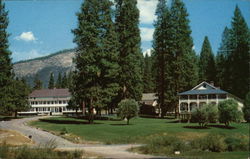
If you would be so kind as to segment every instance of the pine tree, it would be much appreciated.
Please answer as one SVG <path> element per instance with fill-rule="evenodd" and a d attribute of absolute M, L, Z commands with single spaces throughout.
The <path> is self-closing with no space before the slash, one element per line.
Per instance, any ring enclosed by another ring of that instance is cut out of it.
<path fill-rule="evenodd" d="M 36 74 L 34 80 L 33 85 L 33 89 L 36 90 L 42 89 L 42 85 L 43 85 L 41 80 L 39 79 L 38 74 Z"/>
<path fill-rule="evenodd" d="M 144 91 L 142 92 L 147 93 L 153 93 L 154 91 L 154 87 L 155 89 L 154 83 L 152 71 L 152 63 L 153 65 L 152 57 L 148 56 L 148 54 L 146 54 L 144 58 L 144 63 L 145 67 L 144 69 L 143 84 L 144 86 L 143 87 Z"/>
<path fill-rule="evenodd" d="M 120 95 L 120 99 L 128 98 L 132 98 L 136 100 L 140 100 L 142 95 L 143 89 L 142 77 L 143 75 L 143 56 L 140 49 L 141 40 L 140 36 L 139 23 L 139 11 L 137 7 L 137 0 L 115 0 L 116 4 L 116 17 L 115 15 L 116 32 L 118 33 L 119 43 L 119 63 L 121 70 L 119 80 L 121 88 Z"/>
<path fill-rule="evenodd" d="M 205 36 L 200 55 L 199 64 L 199 78 L 200 82 L 205 81 L 209 82 L 213 81 L 214 83 L 216 76 L 215 64 L 214 57 L 210 43 L 207 36 Z"/>
<path fill-rule="evenodd" d="M 51 72 L 48 86 L 49 89 L 54 89 L 55 85 L 54 79 L 54 75 L 53 72 Z"/>
<path fill-rule="evenodd" d="M 62 83 L 61 87 L 64 88 L 69 88 L 68 85 L 68 80 L 66 72 L 65 72 L 62 79 Z"/>
<path fill-rule="evenodd" d="M 57 89 L 62 88 L 62 79 L 61 72 L 59 72 L 56 84 L 56 88 L 59 88 Z"/>
<path fill-rule="evenodd" d="M 158 98 L 158 102 L 161 109 L 161 115 L 162 117 L 166 114 L 168 107 L 169 102 L 170 103 L 171 99 L 171 95 L 173 95 L 171 91 L 173 89 L 168 89 L 172 86 L 171 85 L 170 81 L 172 76 L 170 70 L 173 65 L 172 66 L 171 60 L 173 59 L 170 50 L 172 40 L 170 35 L 172 30 L 170 20 L 170 14 L 168 9 L 166 5 L 166 1 L 164 0 L 159 0 L 156 11 L 155 15 L 157 16 L 157 19 L 154 25 L 155 25 L 154 39 L 153 44 L 154 51 L 153 55 L 155 60 L 154 65 L 156 69 L 156 89 Z"/>
<path fill-rule="evenodd" d="M 12 67 L 11 60 L 10 55 L 11 57 L 11 53 L 8 48 L 9 46 L 8 39 L 9 35 L 7 32 L 8 22 L 9 24 L 8 17 L 8 13 L 9 12 L 5 11 L 5 4 L 0 0 L 0 112 L 4 112 L 4 110 L 6 110 L 7 105 L 11 102 L 9 96 L 10 94 L 9 89 L 10 91 L 10 86 L 13 79 L 12 72 L 11 74 Z"/>
<path fill-rule="evenodd" d="M 232 89 L 230 92 L 240 97 L 240 98 L 244 98 L 249 90 L 249 84 L 250 78 L 249 73 L 250 75 L 249 66 L 250 57 L 249 48 L 250 50 L 249 43 L 249 29 L 245 20 L 241 13 L 241 12 L 238 6 L 236 6 L 232 20 L 231 27 L 232 25 L 231 32 L 231 52 L 228 58 L 230 63 L 229 68 L 228 68 L 232 76 Z"/>
<path fill-rule="evenodd" d="M 7 105 L 7 111 L 13 113 L 15 117 L 17 117 L 17 113 L 21 111 L 26 111 L 30 108 L 28 100 L 28 96 L 30 92 L 29 89 L 29 88 L 26 84 L 19 80 L 13 80 L 10 86 L 10 92 L 9 96 L 8 96 L 11 102 Z"/>
<path fill-rule="evenodd" d="M 223 89 L 228 91 L 231 90 L 231 84 L 230 84 L 232 80 L 231 79 L 231 74 L 228 68 L 228 67 L 230 64 L 228 62 L 228 57 L 231 51 L 230 38 L 230 28 L 229 30 L 226 26 L 225 28 L 222 35 L 222 41 L 218 50 L 216 58 L 216 80 L 215 80 L 218 86 L 219 86 Z"/>
<path fill-rule="evenodd" d="M 174 86 L 175 92 L 181 92 L 189 89 L 193 87 L 196 82 L 197 84 L 198 76 L 197 71 L 197 67 L 196 63 L 193 62 L 196 61 L 196 55 L 195 57 L 194 52 L 192 49 L 193 45 L 193 41 L 191 37 L 191 30 L 189 25 L 188 14 L 184 4 L 181 0 L 173 0 L 172 2 L 170 11 L 171 15 L 171 26 L 173 30 L 173 34 L 172 35 L 173 41 L 171 49 L 171 51 L 174 55 L 174 68 L 173 66 L 174 73 L 173 80 L 174 78 L 175 88 Z M 177 115 L 178 102 L 178 98 L 176 94 L 175 99 L 175 109 Z"/>
<path fill-rule="evenodd" d="M 84 101 L 86 107 L 88 108 L 89 116 L 89 122 L 93 124 L 93 111 L 94 107 L 98 112 L 102 108 L 107 106 L 118 93 L 119 86 L 116 82 L 119 70 L 118 59 L 117 43 L 118 43 L 114 24 L 112 20 L 112 8 L 111 10 L 112 3 L 108 0 L 85 0 L 81 7 L 81 11 L 77 14 L 78 18 L 78 25 L 77 29 L 73 30 L 75 37 L 74 42 L 77 43 L 77 54 L 75 60 L 76 66 L 76 70 L 73 76 L 73 83 L 70 89 L 76 102 L 80 105 L 82 105 Z"/>

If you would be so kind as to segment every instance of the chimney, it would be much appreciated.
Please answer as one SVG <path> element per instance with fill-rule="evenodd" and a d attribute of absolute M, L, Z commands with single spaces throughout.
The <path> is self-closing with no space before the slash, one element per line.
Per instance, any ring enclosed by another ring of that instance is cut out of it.
<path fill-rule="evenodd" d="M 214 81 L 210 81 L 210 83 L 213 87 L 214 85 Z"/>

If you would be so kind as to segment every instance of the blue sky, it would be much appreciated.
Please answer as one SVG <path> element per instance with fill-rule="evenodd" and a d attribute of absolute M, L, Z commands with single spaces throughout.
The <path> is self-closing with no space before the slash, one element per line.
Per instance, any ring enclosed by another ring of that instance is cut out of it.
<path fill-rule="evenodd" d="M 7 10 L 9 10 L 9 17 L 10 23 L 7 31 L 12 35 L 9 37 L 10 47 L 12 54 L 13 62 L 43 56 L 65 49 L 74 48 L 73 37 L 71 30 L 75 28 L 77 23 L 77 18 L 74 14 L 78 11 L 83 0 L 31 0 L 27 1 L 23 0 L 9 0 L 5 2 Z M 221 39 L 221 35 L 225 26 L 230 26 L 231 21 L 236 4 L 237 4 L 241 10 L 243 15 L 249 26 L 250 26 L 250 0 L 183 0 L 189 13 L 190 24 L 192 31 L 192 35 L 194 42 L 194 47 L 197 53 L 199 53 L 203 42 L 204 36 L 208 36 L 214 52 L 216 52 L 220 44 Z M 142 41 L 141 49 L 144 51 L 151 48 L 152 35 L 154 30 L 153 25 L 152 25 L 155 18 L 154 14 L 157 2 L 157 0 L 138 0 L 138 7 L 140 10 L 140 25 Z"/>

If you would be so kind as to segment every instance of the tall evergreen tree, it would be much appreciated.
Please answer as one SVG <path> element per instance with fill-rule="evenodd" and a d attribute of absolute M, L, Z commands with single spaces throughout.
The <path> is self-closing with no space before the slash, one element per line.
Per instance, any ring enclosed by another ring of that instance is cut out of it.
<path fill-rule="evenodd" d="M 28 96 L 30 92 L 29 89 L 29 88 L 26 84 L 19 80 L 13 80 L 10 86 L 9 95 L 10 96 L 8 96 L 11 102 L 7 104 L 7 112 L 9 112 L 13 113 L 16 118 L 18 114 L 18 112 L 23 111 L 27 111 L 30 107 L 28 100 Z"/>
<path fill-rule="evenodd" d="M 49 89 L 54 89 L 55 85 L 54 79 L 54 75 L 53 72 L 51 72 L 48 86 Z"/>
<path fill-rule="evenodd" d="M 68 85 L 68 80 L 66 72 L 65 72 L 62 78 L 62 83 L 61 87 L 64 88 L 69 88 Z"/>
<path fill-rule="evenodd" d="M 214 57 L 210 43 L 207 36 L 205 36 L 200 55 L 199 64 L 199 78 L 200 82 L 205 81 L 209 82 L 213 81 L 214 82 L 216 78 L 215 62 Z"/>
<path fill-rule="evenodd" d="M 139 11 L 137 7 L 137 0 L 115 0 L 116 4 L 116 17 L 115 15 L 116 32 L 118 33 L 119 43 L 119 63 L 121 70 L 119 80 L 121 88 L 120 97 L 124 99 L 125 98 L 132 98 L 136 100 L 140 100 L 142 95 L 143 89 L 143 85 L 142 80 L 143 72 L 142 68 L 143 64 L 143 56 L 140 49 L 141 40 L 140 36 L 139 23 Z"/>
<path fill-rule="evenodd" d="M 218 50 L 216 58 L 216 84 L 219 86 L 223 89 L 229 91 L 231 90 L 231 74 L 228 68 L 228 67 L 230 64 L 228 58 L 229 55 L 231 51 L 231 47 L 230 42 L 231 42 L 230 37 L 230 28 L 229 30 L 226 26 L 225 28 L 222 35 L 222 41 Z"/>
<path fill-rule="evenodd" d="M 173 78 L 175 83 L 175 92 L 181 92 L 185 90 L 187 90 L 193 87 L 197 82 L 198 78 L 197 65 L 198 64 L 193 61 L 196 61 L 196 57 L 193 50 L 192 49 L 193 45 L 193 41 L 191 37 L 191 30 L 189 25 L 188 14 L 184 4 L 181 0 L 173 0 L 172 3 L 170 11 L 171 13 L 171 21 L 173 30 L 173 34 L 172 35 L 173 41 L 171 51 L 174 55 L 174 70 L 174 74 Z M 178 99 L 176 95 L 175 103 L 176 101 L 175 105 L 174 103 L 176 109 L 175 110 L 177 114 L 178 103 Z"/>
<path fill-rule="evenodd" d="M 148 54 L 146 54 L 144 58 L 144 65 L 145 65 L 144 69 L 143 84 L 144 85 L 143 88 L 143 92 L 146 93 L 153 93 L 154 91 L 155 86 L 154 85 L 154 81 L 152 71 L 152 57 L 148 56 Z"/>
<path fill-rule="evenodd" d="M 33 89 L 36 90 L 42 89 L 43 86 L 41 85 L 43 85 L 41 80 L 39 78 L 38 74 L 36 74 L 34 80 L 33 85 Z"/>
<path fill-rule="evenodd" d="M 170 14 L 168 9 L 166 5 L 166 0 L 159 0 L 158 3 L 155 15 L 157 16 L 157 19 L 154 25 L 155 25 L 154 39 L 153 44 L 154 52 L 153 57 L 154 55 L 154 65 L 156 69 L 156 90 L 158 98 L 158 102 L 161 109 L 161 116 L 165 115 L 170 104 L 175 93 L 172 92 L 171 86 L 173 86 L 171 82 L 172 76 L 170 71 L 173 65 L 172 61 L 173 59 L 172 53 L 170 49 L 172 40 L 170 34 L 172 33 L 172 29 L 170 21 Z"/>
<path fill-rule="evenodd" d="M 107 107 L 115 96 L 117 96 L 119 86 L 116 82 L 119 70 L 117 45 L 118 45 L 117 36 L 114 24 L 112 20 L 112 8 L 111 10 L 112 3 L 108 0 L 85 0 L 81 7 L 81 11 L 77 14 L 78 18 L 78 28 L 72 31 L 75 35 L 74 42 L 77 43 L 77 54 L 75 60 L 76 66 L 76 70 L 73 77 L 73 84 L 70 90 L 71 90 L 76 102 L 80 105 L 82 105 L 84 101 L 86 107 L 88 108 L 89 116 L 89 122 L 92 123 L 93 121 L 93 109 L 100 110 L 100 108 Z"/>
<path fill-rule="evenodd" d="M 249 50 L 250 49 L 249 44 L 249 29 L 245 20 L 238 6 L 236 6 L 232 20 L 231 27 L 231 41 L 231 52 L 229 56 L 230 65 L 228 66 L 232 76 L 232 88 L 231 93 L 232 93 L 240 97 L 240 98 L 244 98 L 249 90 L 250 73 L 249 68 L 250 55 Z"/>
<path fill-rule="evenodd" d="M 0 111 L 4 112 L 4 111 L 7 106 L 11 101 L 9 99 L 11 98 L 7 97 L 11 94 L 9 92 L 11 83 L 13 78 L 12 77 L 12 72 L 11 74 L 12 67 L 11 60 L 10 55 L 11 57 L 11 53 L 8 48 L 9 46 L 8 39 L 9 35 L 7 32 L 8 22 L 9 24 L 8 17 L 8 13 L 9 12 L 5 11 L 5 5 L 2 0 L 0 0 Z"/>
<path fill-rule="evenodd" d="M 62 79 L 61 72 L 59 72 L 56 84 L 56 88 L 62 88 Z"/>

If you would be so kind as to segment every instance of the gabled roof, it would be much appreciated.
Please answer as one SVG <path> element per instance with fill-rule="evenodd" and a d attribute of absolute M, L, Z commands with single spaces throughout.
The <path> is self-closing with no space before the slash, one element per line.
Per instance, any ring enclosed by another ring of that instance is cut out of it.
<path fill-rule="evenodd" d="M 56 98 L 59 97 L 70 97 L 71 95 L 68 89 L 42 89 L 40 90 L 35 90 L 28 96 L 31 98 L 37 98 L 52 97 Z"/>
<path fill-rule="evenodd" d="M 191 95 L 202 94 L 200 95 L 209 94 L 227 94 L 229 93 L 216 87 L 204 81 L 193 88 L 191 90 L 180 93 L 177 94 L 180 95 Z"/>
<path fill-rule="evenodd" d="M 191 90 L 180 93 L 177 94 L 180 95 L 191 95 L 202 94 L 200 95 L 207 94 L 228 94 L 228 92 L 218 89 L 209 89 L 205 90 Z"/>
<path fill-rule="evenodd" d="M 217 88 L 213 85 L 208 83 L 209 82 L 204 81 L 202 82 L 193 88 L 191 89 L 194 90 L 199 89 L 197 88 L 204 86 L 202 85 L 206 85 L 206 86 L 211 88 L 212 89 L 219 89 Z"/>

